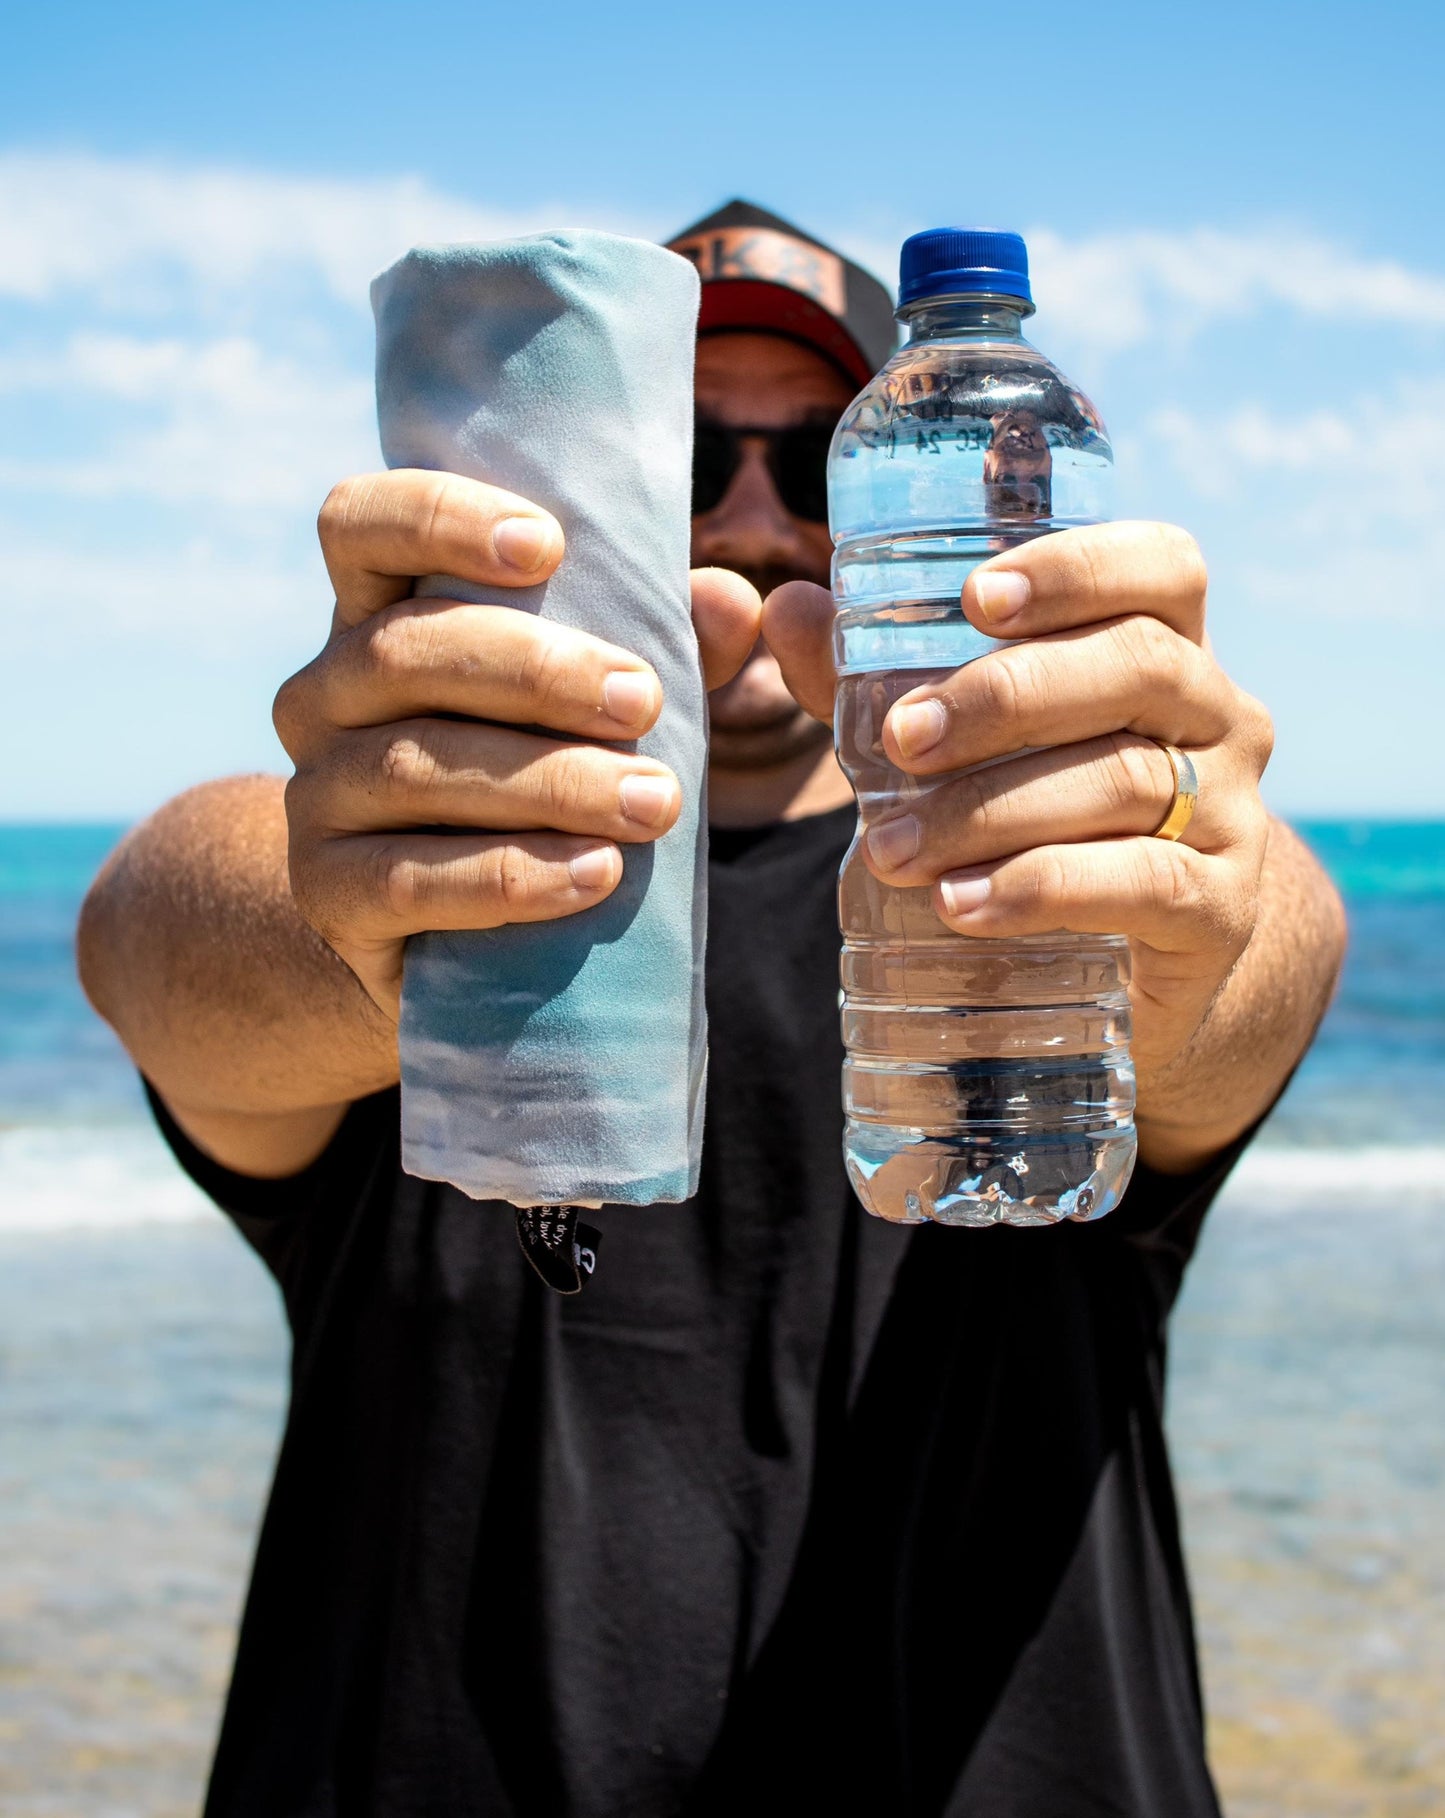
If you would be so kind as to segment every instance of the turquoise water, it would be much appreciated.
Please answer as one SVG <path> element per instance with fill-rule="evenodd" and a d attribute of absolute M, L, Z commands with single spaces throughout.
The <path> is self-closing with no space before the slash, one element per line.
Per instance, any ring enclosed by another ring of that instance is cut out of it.
<path fill-rule="evenodd" d="M 1296 827 L 1309 842 L 1344 893 L 1357 906 L 1375 900 L 1433 901 L 1445 904 L 1445 822 L 1364 820 L 1336 822 L 1300 822 Z"/>
<path fill-rule="evenodd" d="M 121 833 L 117 827 L 0 827 L 0 1122 L 111 1119 L 119 1115 L 140 1116 L 141 1102 L 134 1078 L 114 1037 L 90 1012 L 74 977 L 73 930 L 80 899 L 99 864 Z"/>
<path fill-rule="evenodd" d="M 1295 1082 L 1210 1217 L 1172 1329 L 1170 1424 L 1199 1613 L 1215 1763 L 1231 1818 L 1410 1818 L 1445 1810 L 1445 1762 L 1437 1716 L 1445 1698 L 1445 975 L 1445 824 L 1317 823 L 1303 829 L 1348 896 L 1353 934 L 1342 991 Z M 284 1404 L 287 1345 L 276 1295 L 253 1257 L 184 1181 L 148 1127 L 132 1072 L 111 1035 L 88 1012 L 74 979 L 70 934 L 81 894 L 117 828 L 0 828 L 0 1812 L 26 1818 L 188 1818 L 198 1807 L 251 1546 Z"/>
<path fill-rule="evenodd" d="M 1315 1043 L 1269 1126 L 1269 1141 L 1329 1146 L 1445 1141 L 1445 823 L 1304 823 L 1300 829 L 1342 889 L 1350 915 L 1350 943 L 1340 990 Z"/>
<path fill-rule="evenodd" d="M 1372 822 L 1309 822 L 1300 828 L 1345 892 L 1351 915 L 1351 945 L 1342 988 L 1316 1043 L 1267 1130 L 1271 1145 L 1439 1143 L 1445 1088 L 1445 822 Z M 121 831 L 114 827 L 11 827 L 0 827 L 0 1123 L 112 1122 L 142 1115 L 134 1076 L 113 1037 L 90 1013 L 75 982 L 71 946 L 75 914 L 88 881 Z"/>

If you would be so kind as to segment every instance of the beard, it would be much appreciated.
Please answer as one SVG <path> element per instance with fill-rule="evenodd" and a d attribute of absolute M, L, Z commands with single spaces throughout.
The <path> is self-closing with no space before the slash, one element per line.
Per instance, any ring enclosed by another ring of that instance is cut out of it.
<path fill-rule="evenodd" d="M 831 743 L 831 730 L 800 707 L 788 690 L 773 655 L 760 642 L 735 678 L 708 696 L 711 740 L 710 763 L 731 770 L 770 769 L 818 752 Z"/>

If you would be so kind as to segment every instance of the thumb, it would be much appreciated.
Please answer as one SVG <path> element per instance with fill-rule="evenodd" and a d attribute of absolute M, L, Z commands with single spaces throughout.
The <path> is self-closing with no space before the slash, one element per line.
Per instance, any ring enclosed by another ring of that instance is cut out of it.
<path fill-rule="evenodd" d="M 691 570 L 691 594 L 693 622 L 698 642 L 705 688 L 710 691 L 733 679 L 759 640 L 762 604 L 758 590 L 739 574 L 720 568 L 703 568 Z"/>
<path fill-rule="evenodd" d="M 831 640 L 836 607 L 829 589 L 803 580 L 784 583 L 770 594 L 762 607 L 762 634 L 779 667 L 790 693 L 806 711 L 825 723 L 831 721 L 836 677 Z"/>

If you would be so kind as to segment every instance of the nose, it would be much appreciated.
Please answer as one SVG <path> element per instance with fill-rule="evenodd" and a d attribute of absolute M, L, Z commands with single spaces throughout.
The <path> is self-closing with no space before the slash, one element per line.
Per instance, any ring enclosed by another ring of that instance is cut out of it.
<path fill-rule="evenodd" d="M 743 437 L 739 465 L 722 500 L 712 510 L 693 519 L 692 558 L 694 565 L 727 567 L 746 572 L 779 569 L 799 570 L 808 565 L 808 548 L 802 529 L 781 501 L 766 456 L 766 443 L 762 438 Z"/>

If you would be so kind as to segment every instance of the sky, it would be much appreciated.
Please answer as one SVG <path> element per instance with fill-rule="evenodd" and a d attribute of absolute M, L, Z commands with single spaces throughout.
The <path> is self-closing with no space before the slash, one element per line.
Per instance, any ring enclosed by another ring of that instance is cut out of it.
<path fill-rule="evenodd" d="M 1170 518 L 1196 533 L 1212 568 L 1210 628 L 1219 659 L 1276 714 L 1278 737 L 1266 794 L 1281 813 L 1318 816 L 1445 815 L 1445 767 L 1438 748 L 1445 662 L 1445 247 L 1441 195 L 1445 9 L 1424 4 L 1139 6 L 814 5 L 634 6 L 392 4 L 34 5 L 9 13 L 0 150 L 0 819 L 128 819 L 211 774 L 286 767 L 268 722 L 276 685 L 320 648 L 331 605 L 313 534 L 317 507 L 336 478 L 377 465 L 367 280 L 411 244 L 588 225 L 662 238 L 734 193 L 785 213 L 894 280 L 898 242 L 930 224 L 1014 226 L 1029 238 L 1039 309 L 1030 336 L 1096 399 L 1117 445 L 1121 515 Z"/>

